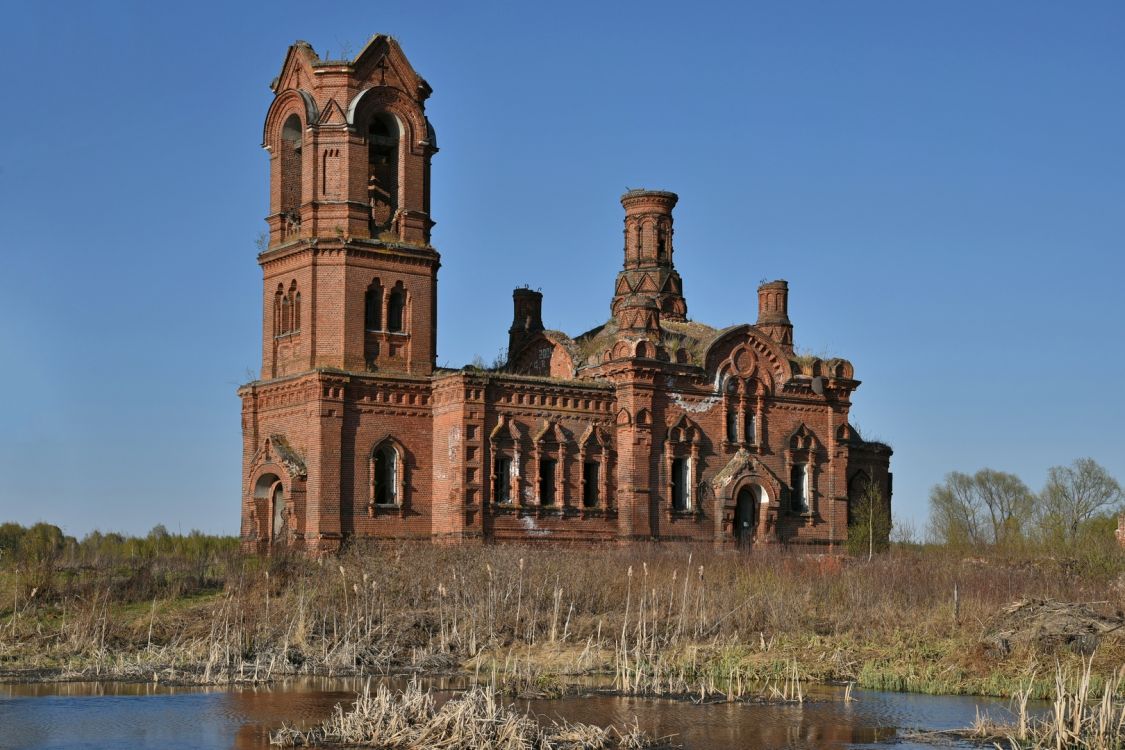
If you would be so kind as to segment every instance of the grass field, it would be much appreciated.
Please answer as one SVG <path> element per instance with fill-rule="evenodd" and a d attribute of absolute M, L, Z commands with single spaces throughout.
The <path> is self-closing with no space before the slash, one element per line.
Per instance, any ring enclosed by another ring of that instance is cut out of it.
<path fill-rule="evenodd" d="M 0 679 L 112 678 L 194 682 L 252 681 L 299 673 L 341 674 L 407 670 L 488 672 L 525 685 L 563 685 L 570 676 L 594 673 L 613 675 L 619 688 L 630 692 L 729 692 L 734 684 L 791 679 L 852 681 L 863 687 L 907 691 L 1011 696 L 1026 685 L 1032 672 L 1042 675 L 1031 694 L 1052 695 L 1054 663 L 1076 664 L 1092 652 L 1093 692 L 1123 661 L 1122 630 L 1112 626 L 1125 604 L 1121 583 L 1125 562 L 1113 547 L 1077 558 L 995 554 L 968 556 L 939 547 L 897 548 L 870 561 L 772 552 L 743 555 L 679 546 L 583 549 L 407 544 L 354 547 L 338 557 L 314 561 L 284 555 L 262 558 L 241 555 L 233 538 L 163 536 L 159 539 L 67 544 L 50 559 L 9 555 L 0 567 Z M 1023 600 L 1084 603 L 1090 634 L 1044 632 L 1040 620 L 1013 627 L 1004 609 Z"/>

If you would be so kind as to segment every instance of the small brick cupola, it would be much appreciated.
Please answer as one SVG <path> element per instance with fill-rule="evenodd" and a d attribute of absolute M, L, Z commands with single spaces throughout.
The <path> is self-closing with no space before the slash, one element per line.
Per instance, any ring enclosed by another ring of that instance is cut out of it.
<path fill-rule="evenodd" d="M 622 195 L 621 202 L 625 210 L 624 231 L 625 240 L 623 269 L 618 275 L 611 310 L 615 312 L 626 297 L 635 294 L 648 295 L 654 300 L 662 318 L 679 322 L 686 319 L 687 305 L 682 293 L 682 279 L 673 266 L 673 224 L 672 211 L 678 201 L 678 196 L 673 192 L 637 189 Z"/>
<path fill-rule="evenodd" d="M 756 327 L 763 331 L 781 346 L 783 350 L 792 355 L 794 350 L 793 339 L 793 327 L 788 315 L 788 283 L 783 280 L 774 280 L 760 285 L 758 290 L 759 312 Z"/>

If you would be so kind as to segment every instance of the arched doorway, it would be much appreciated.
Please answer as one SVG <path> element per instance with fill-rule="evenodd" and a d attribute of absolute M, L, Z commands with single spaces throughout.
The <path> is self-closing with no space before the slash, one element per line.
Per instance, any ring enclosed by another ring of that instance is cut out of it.
<path fill-rule="evenodd" d="M 257 501 L 265 501 L 265 517 L 269 519 L 269 527 L 265 535 L 271 542 L 281 542 L 285 540 L 287 527 L 286 518 L 286 501 L 283 483 L 277 475 L 272 473 L 267 473 L 259 477 L 255 483 L 254 496 Z"/>
<path fill-rule="evenodd" d="M 761 499 L 764 494 L 762 488 L 757 485 L 747 485 L 740 489 L 737 495 L 733 525 L 733 532 L 736 543 L 739 548 L 748 548 L 754 537 L 758 521 Z"/>

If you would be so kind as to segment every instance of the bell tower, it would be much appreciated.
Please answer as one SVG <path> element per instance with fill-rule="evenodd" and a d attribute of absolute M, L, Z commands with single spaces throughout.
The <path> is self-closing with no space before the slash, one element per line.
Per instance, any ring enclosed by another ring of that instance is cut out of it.
<path fill-rule="evenodd" d="M 435 133 L 424 112 L 431 88 L 414 70 L 394 38 L 376 34 L 353 60 L 321 59 L 308 43 L 298 41 L 289 48 L 279 76 L 270 86 L 275 95 L 264 124 L 263 145 L 270 156 L 269 246 L 258 256 L 264 277 L 263 380 L 323 367 L 359 372 L 390 372 L 429 376 L 436 359 L 436 277 L 441 257 L 430 244 L 430 161 L 437 149 Z"/>

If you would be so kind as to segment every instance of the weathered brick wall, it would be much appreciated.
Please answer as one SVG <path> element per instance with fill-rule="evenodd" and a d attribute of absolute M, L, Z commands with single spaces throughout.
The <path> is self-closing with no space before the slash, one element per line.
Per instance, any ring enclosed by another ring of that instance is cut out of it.
<path fill-rule="evenodd" d="M 543 327 L 541 293 L 516 289 L 508 366 L 505 372 L 435 371 L 438 254 L 429 244 L 430 157 L 438 150 L 423 108 L 430 87 L 416 74 L 394 41 L 380 35 L 353 61 L 323 61 L 303 42 L 289 48 L 262 135 L 270 156 L 270 243 L 258 258 L 263 270 L 262 380 L 243 387 L 243 539 L 248 549 L 266 550 L 274 529 L 273 477 L 279 478 L 287 510 L 281 537 L 311 553 L 328 552 L 352 538 L 524 541 L 571 544 L 663 540 L 735 544 L 782 544 L 829 548 L 844 542 L 858 477 L 875 483 L 891 501 L 890 448 L 863 441 L 848 425 L 851 392 L 859 385 L 847 361 L 795 357 L 786 282 L 777 279 L 759 287 L 759 323 L 719 330 L 686 320 L 686 299 L 673 261 L 671 212 L 679 197 L 664 191 L 633 190 L 621 198 L 626 212 L 624 265 L 614 284 L 614 318 L 579 341 Z M 394 123 L 399 135 L 397 180 L 370 175 L 368 133 L 372 120 Z M 395 503 L 376 503 L 375 452 L 394 457 Z M 278 329 L 274 298 L 279 284 L 284 294 L 300 294 L 300 324 Z M 378 326 L 366 325 L 366 295 L 375 280 L 382 294 Z M 390 330 L 389 299 L 396 287 L 406 296 L 401 330 Z M 300 161 L 282 132 L 291 114 L 302 120 Z M 597 481 L 596 503 L 584 503 L 587 461 Z M 299 222 L 280 214 L 299 202 Z M 512 462 L 507 475 L 497 471 L 499 457 Z M 398 193 L 388 198 L 380 185 L 394 183 Z M 684 507 L 676 508 L 673 495 L 683 491 Z M 794 490 L 800 480 L 808 487 L 801 499 Z M 292 194 L 299 173 L 299 201 Z"/>

